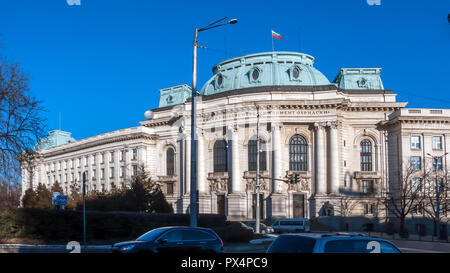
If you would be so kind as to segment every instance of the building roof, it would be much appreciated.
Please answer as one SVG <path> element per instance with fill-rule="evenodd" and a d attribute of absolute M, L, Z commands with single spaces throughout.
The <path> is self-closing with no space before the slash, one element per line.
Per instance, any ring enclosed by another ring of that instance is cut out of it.
<path fill-rule="evenodd" d="M 366 92 L 376 90 L 384 90 L 380 75 L 381 68 L 341 68 L 338 74 L 332 83 L 318 70 L 313 66 L 315 59 L 312 55 L 296 52 L 263 52 L 232 58 L 221 62 L 217 64 L 212 68 L 213 76 L 205 83 L 200 92 L 200 95 L 207 96 L 223 93 L 229 93 L 228 91 L 237 91 L 242 92 L 243 90 L 259 88 L 296 87 L 303 87 L 313 90 L 324 87 L 329 88 L 331 86 L 336 87 L 340 90 L 356 91 L 360 90 Z M 185 103 L 191 98 L 192 91 L 190 86 L 185 84 L 163 89 L 160 90 L 160 99 L 158 108 L 164 108 Z"/>
<path fill-rule="evenodd" d="M 265 52 L 242 56 L 223 61 L 215 65 L 212 70 L 214 75 L 208 80 L 201 90 L 201 95 L 208 95 L 238 89 L 263 86 L 305 86 L 330 85 L 329 81 L 320 71 L 313 67 L 315 58 L 306 54 L 294 52 Z"/>
<path fill-rule="evenodd" d="M 64 131 L 60 130 L 54 130 L 49 132 L 49 136 L 46 137 L 39 140 L 38 142 L 35 146 L 35 150 L 43 150 L 47 149 L 66 144 L 72 142 L 76 141 L 75 139 L 71 137 L 71 133 L 69 132 Z"/>

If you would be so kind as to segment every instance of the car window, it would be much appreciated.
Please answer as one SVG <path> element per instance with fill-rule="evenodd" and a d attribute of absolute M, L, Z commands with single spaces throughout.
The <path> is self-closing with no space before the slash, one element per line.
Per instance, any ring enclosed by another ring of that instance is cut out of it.
<path fill-rule="evenodd" d="M 347 240 L 343 239 L 345 240 L 332 240 L 327 242 L 325 246 L 324 251 L 326 253 L 369 253 L 374 251 L 379 253 L 379 249 L 370 245 L 369 243 L 373 242 L 373 240 L 350 240 L 352 239 Z M 374 241 L 377 242 L 379 241 Z"/>
<path fill-rule="evenodd" d="M 400 253 L 399 249 L 390 243 L 384 241 L 380 241 L 381 253 Z"/>
<path fill-rule="evenodd" d="M 288 221 L 280 221 L 280 225 L 288 225 L 291 223 Z"/>
<path fill-rule="evenodd" d="M 268 250 L 269 253 L 312 253 L 316 240 L 312 238 L 310 238 L 294 235 L 281 235 L 272 243 Z"/>
<path fill-rule="evenodd" d="M 302 226 L 304 224 L 300 221 L 294 221 L 293 224 L 294 225 L 298 226 Z"/>
<path fill-rule="evenodd" d="M 166 234 L 161 237 L 161 239 L 165 239 L 169 242 L 179 241 L 182 240 L 182 234 L 181 230 L 172 230 L 174 231 L 170 231 Z"/>
<path fill-rule="evenodd" d="M 167 230 L 166 228 L 157 228 L 159 229 L 154 229 L 144 234 L 136 239 L 138 241 L 152 241 L 157 238 Z"/>
<path fill-rule="evenodd" d="M 202 231 L 192 230 L 184 230 L 183 233 L 183 240 L 212 240 L 216 239 L 215 237 L 210 234 L 207 233 Z"/>

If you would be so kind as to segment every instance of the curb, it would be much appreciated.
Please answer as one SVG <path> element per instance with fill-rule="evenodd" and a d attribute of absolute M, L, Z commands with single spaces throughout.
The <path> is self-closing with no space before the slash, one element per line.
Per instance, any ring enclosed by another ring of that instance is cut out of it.
<path fill-rule="evenodd" d="M 36 245 L 18 244 L 0 244 L 0 249 L 17 248 L 61 248 L 66 249 L 67 247 L 67 245 Z M 81 249 L 110 249 L 111 247 L 111 245 L 89 245 L 85 246 L 81 245 Z"/>

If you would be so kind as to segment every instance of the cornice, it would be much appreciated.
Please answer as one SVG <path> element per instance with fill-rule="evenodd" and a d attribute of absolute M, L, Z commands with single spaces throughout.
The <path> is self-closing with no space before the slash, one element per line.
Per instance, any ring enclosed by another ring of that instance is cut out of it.
<path fill-rule="evenodd" d="M 60 146 L 53 148 L 49 151 L 41 151 L 39 152 L 42 156 L 47 157 L 55 156 L 67 153 L 81 150 L 108 144 L 126 141 L 139 139 L 146 140 L 156 140 L 158 136 L 148 134 L 144 132 L 136 132 L 138 133 L 133 133 L 125 135 L 115 136 L 103 138 L 95 139 L 97 140 L 87 141 L 83 143 L 79 143 L 75 142 L 71 143 L 69 147 L 65 145 Z"/>

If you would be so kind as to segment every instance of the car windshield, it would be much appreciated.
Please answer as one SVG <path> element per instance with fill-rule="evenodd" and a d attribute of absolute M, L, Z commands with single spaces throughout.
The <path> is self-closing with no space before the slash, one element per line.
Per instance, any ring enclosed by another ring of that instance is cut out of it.
<path fill-rule="evenodd" d="M 138 241 L 152 241 L 159 237 L 160 235 L 166 231 L 167 231 L 167 228 L 156 228 L 158 229 L 154 229 L 144 234 L 136 239 Z"/>
<path fill-rule="evenodd" d="M 269 253 L 312 253 L 316 240 L 311 238 L 293 235 L 281 235 L 272 243 L 268 250 Z"/>

